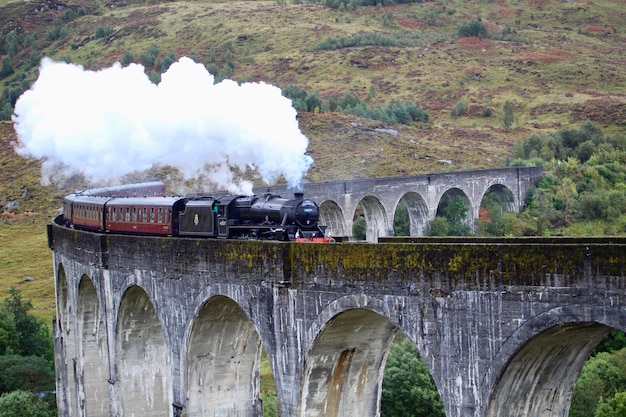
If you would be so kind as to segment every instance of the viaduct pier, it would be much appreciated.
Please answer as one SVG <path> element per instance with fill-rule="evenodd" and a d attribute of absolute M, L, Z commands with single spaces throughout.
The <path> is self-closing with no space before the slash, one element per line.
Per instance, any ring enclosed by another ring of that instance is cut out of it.
<path fill-rule="evenodd" d="M 49 244 L 52 249 L 58 312 L 54 327 L 59 416 L 189 417 L 194 416 L 262 417 L 262 404 L 259 393 L 259 368 L 262 349 L 267 355 L 275 380 L 281 417 L 379 417 L 381 384 L 387 352 L 396 334 L 404 333 L 418 349 L 434 379 L 448 417 L 567 417 L 574 383 L 591 350 L 613 329 L 626 330 L 626 241 L 622 239 L 578 239 L 428 240 L 403 243 L 360 243 L 306 244 L 98 234 L 69 229 L 54 223 L 49 226 Z"/>

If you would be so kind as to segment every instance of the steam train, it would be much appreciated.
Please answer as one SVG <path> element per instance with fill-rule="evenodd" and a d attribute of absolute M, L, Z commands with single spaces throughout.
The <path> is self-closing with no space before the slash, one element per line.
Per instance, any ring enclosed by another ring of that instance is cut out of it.
<path fill-rule="evenodd" d="M 302 193 L 297 193 L 290 199 L 269 193 L 259 196 L 224 195 L 219 197 L 203 196 L 165 196 L 165 184 L 159 182 L 90 189 L 73 193 L 64 197 L 62 221 L 65 226 L 84 230 L 109 233 L 123 233 L 168 236 L 204 237 L 230 239 L 261 239 L 287 241 L 292 240 L 303 242 L 331 242 L 332 238 L 324 237 L 324 227 L 319 225 L 319 207 L 314 201 L 304 198 Z"/>

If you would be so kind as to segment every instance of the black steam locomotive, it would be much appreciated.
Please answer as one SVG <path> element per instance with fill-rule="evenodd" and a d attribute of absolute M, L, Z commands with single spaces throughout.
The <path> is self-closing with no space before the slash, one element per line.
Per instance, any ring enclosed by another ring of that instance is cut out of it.
<path fill-rule="evenodd" d="M 329 242 L 333 240 L 324 236 L 324 228 L 319 225 L 319 207 L 314 201 L 304 198 L 300 192 L 290 199 L 268 193 L 261 196 L 226 195 L 218 197 L 203 196 L 199 197 L 165 196 L 165 185 L 159 182 L 92 189 L 74 193 L 65 197 L 62 218 L 66 226 L 93 231 L 111 233 L 126 233 L 167 236 L 189 236 L 234 239 L 250 239 L 289 240 L 319 242 Z"/>

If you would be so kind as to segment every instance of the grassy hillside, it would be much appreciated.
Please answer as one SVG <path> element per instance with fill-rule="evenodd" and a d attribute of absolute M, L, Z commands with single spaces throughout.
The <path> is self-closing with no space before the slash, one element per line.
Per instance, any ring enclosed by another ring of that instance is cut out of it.
<path fill-rule="evenodd" d="M 54 286 L 51 253 L 47 247 L 46 224 L 54 215 L 61 202 L 59 190 L 41 186 L 39 180 L 40 167 L 38 162 L 23 159 L 15 154 L 9 142 L 13 134 L 12 125 L 3 121 L 0 125 L 0 164 L 2 168 L 0 184 L 0 204 L 2 208 L 0 216 L 0 299 L 4 299 L 8 294 L 8 289 L 12 286 L 21 290 L 25 298 L 30 299 L 34 307 L 33 313 L 49 322 L 54 313 Z M 20 207 L 11 214 L 3 210 L 8 202 L 19 201 Z"/>
<path fill-rule="evenodd" d="M 37 58 L 44 56 L 81 64 L 90 69 L 106 67 L 130 54 L 136 62 L 148 63 L 146 56 L 156 49 L 154 65 L 147 65 L 146 72 L 157 79 L 172 57 L 191 56 L 222 76 L 242 81 L 263 81 L 281 86 L 296 85 L 325 96 L 347 92 L 357 94 L 370 105 L 383 104 L 392 99 L 417 103 L 430 115 L 431 124 L 396 127 L 397 136 L 373 130 L 390 126 L 332 114 L 300 114 L 300 126 L 311 142 L 309 152 L 316 160 L 307 178 L 312 181 L 420 173 L 445 169 L 479 168 L 505 165 L 512 143 L 533 133 L 557 130 L 591 120 L 599 124 L 607 134 L 626 129 L 625 3 L 605 0 L 560 2 L 536 1 L 463 2 L 454 0 L 372 7 L 343 7 L 334 10 L 321 4 L 283 4 L 269 1 L 136 3 L 71 0 L 67 3 L 3 1 L 0 25 L 3 34 L 15 29 L 24 36 L 18 51 L 10 58 L 16 72 L 2 81 L 4 91 L 37 77 Z M 378 35 L 393 46 L 370 45 L 327 50 L 319 47 L 331 40 L 366 39 Z M 479 18 L 489 32 L 486 39 L 458 37 L 459 28 Z M 514 122 L 510 129 L 502 128 L 502 105 L 508 101 L 514 104 Z M 454 118 L 449 114 L 460 101 L 468 108 L 464 115 Z M 328 157 L 342 151 L 341 165 Z"/>
<path fill-rule="evenodd" d="M 422 107 L 431 118 L 428 124 L 392 125 L 337 113 L 299 113 L 300 128 L 310 141 L 308 152 L 315 160 L 305 180 L 318 181 L 415 174 L 445 170 L 504 166 L 510 157 L 513 143 L 530 135 L 574 127 L 591 119 L 607 133 L 626 133 L 626 1 L 581 1 L 517 0 L 479 1 L 446 0 L 385 6 L 329 8 L 322 4 L 294 4 L 277 1 L 201 2 L 197 1 L 139 2 L 70 0 L 66 2 L 0 0 L 0 34 L 17 33 L 17 47 L 0 50 L 0 58 L 12 66 L 13 74 L 0 77 L 0 92 L 6 97 L 37 77 L 38 60 L 44 56 L 84 65 L 88 69 L 101 69 L 132 54 L 135 62 L 147 62 L 145 54 L 159 50 L 146 71 L 156 81 L 171 57 L 191 56 L 221 76 L 241 81 L 262 81 L 284 87 L 292 84 L 323 96 L 352 92 L 372 106 L 395 100 L 410 101 Z M 0 206 L 16 200 L 21 204 L 15 214 L 4 214 L 0 222 L 0 298 L 10 285 L 21 288 L 42 317 L 51 318 L 53 298 L 51 261 L 45 238 L 45 225 L 54 214 L 65 191 L 39 185 L 39 163 L 17 157 L 9 143 L 16 137 L 9 121 L 0 123 Z M 487 38 L 458 37 L 460 27 L 479 20 L 489 32 Z M 514 105 L 514 123 L 508 128 L 502 127 L 503 105 L 508 101 Z M 368 40 L 375 39 L 369 45 L 332 49 L 323 46 Z M 451 117 L 451 111 L 461 102 L 467 110 L 459 117 Z"/>

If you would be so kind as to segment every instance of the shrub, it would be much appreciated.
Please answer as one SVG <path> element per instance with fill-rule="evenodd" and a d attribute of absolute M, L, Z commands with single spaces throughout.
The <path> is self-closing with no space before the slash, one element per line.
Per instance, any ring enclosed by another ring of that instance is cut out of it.
<path fill-rule="evenodd" d="M 467 103 L 463 100 L 459 100 L 455 106 L 453 108 L 450 113 L 452 118 L 455 118 L 460 117 L 466 114 L 468 110 L 468 108 Z"/>
<path fill-rule="evenodd" d="M 46 32 L 46 37 L 49 41 L 53 41 L 58 40 L 64 38 L 67 34 L 67 30 L 62 27 L 63 23 L 61 19 L 55 19 L 53 22 L 53 27 L 50 31 Z"/>
<path fill-rule="evenodd" d="M 151 68 L 155 66 L 156 60 L 159 54 L 159 52 L 158 47 L 154 44 L 152 45 L 151 45 L 148 51 L 144 53 L 141 54 L 139 59 L 142 64 L 146 67 L 150 67 Z"/>
<path fill-rule="evenodd" d="M 10 120 L 14 110 L 13 106 L 9 103 L 5 102 L 6 103 L 0 103 L 0 120 Z"/>
<path fill-rule="evenodd" d="M 103 26 L 105 27 L 98 27 L 95 34 L 96 38 L 106 38 L 110 37 L 113 33 L 114 31 L 112 27 L 108 26 Z"/>
<path fill-rule="evenodd" d="M 626 392 L 619 392 L 614 395 L 614 397 L 607 400 L 603 398 L 601 398 L 596 411 L 595 417 L 622 417 L 626 415 Z"/>
<path fill-rule="evenodd" d="M 22 300 L 20 291 L 14 288 L 10 288 L 9 292 L 10 296 L 4 300 L 3 305 L 13 316 L 15 321 L 15 326 L 19 333 L 19 340 L 16 353 L 26 356 L 40 356 L 46 359 L 51 365 L 53 362 L 53 341 L 48 328 L 44 323 L 28 313 L 32 308 L 32 304 L 28 301 Z"/>
<path fill-rule="evenodd" d="M 263 409 L 263 417 L 280 417 L 279 410 L 279 405 L 277 395 L 274 393 L 268 392 L 261 394 Z"/>
<path fill-rule="evenodd" d="M 394 231 L 394 236 L 410 236 L 410 219 L 407 207 L 404 202 L 400 201 L 397 206 L 395 210 L 394 217 L 394 223 L 393 227 Z"/>
<path fill-rule="evenodd" d="M 354 220 L 352 230 L 353 239 L 356 240 L 365 240 L 366 238 L 366 222 L 364 217 L 361 216 Z"/>
<path fill-rule="evenodd" d="M 587 162 L 591 157 L 595 151 L 596 146 L 593 141 L 587 140 L 579 145 L 576 149 L 576 153 L 577 157 L 581 163 Z"/>
<path fill-rule="evenodd" d="M 168 53 L 162 60 L 161 64 L 162 72 L 164 72 L 168 70 L 171 65 L 175 62 L 176 62 L 176 59 L 173 53 Z"/>
<path fill-rule="evenodd" d="M 55 373 L 51 366 L 44 358 L 37 356 L 4 355 L 0 357 L 0 369 L 2 369 L 2 374 L 0 374 L 0 393 L 4 393 L 19 390 L 30 391 L 35 393 L 54 390 L 55 384 Z"/>
<path fill-rule="evenodd" d="M 420 107 L 410 102 L 401 102 L 393 100 L 383 107 L 369 107 L 366 102 L 357 95 L 346 91 L 339 97 L 335 95 L 331 95 L 326 98 L 322 98 L 319 92 L 309 93 L 304 88 L 300 88 L 296 86 L 290 85 L 283 89 L 283 95 L 292 100 L 292 104 L 296 110 L 310 112 L 332 112 L 336 111 L 380 121 L 387 122 L 407 124 L 413 121 L 428 122 L 429 118 L 428 114 Z"/>
<path fill-rule="evenodd" d="M 128 51 L 126 51 L 122 59 L 122 64 L 125 66 L 129 65 L 129 64 L 134 62 L 134 55 L 132 52 Z"/>
<path fill-rule="evenodd" d="M 434 219 L 428 222 L 427 223 L 424 229 L 424 236 L 447 236 L 449 231 L 448 222 L 446 218 L 441 216 L 439 216 Z"/>
<path fill-rule="evenodd" d="M 0 70 L 0 78 L 3 78 L 12 75 L 14 72 L 13 66 L 11 60 L 10 56 L 5 56 L 2 60 L 2 64 Z"/>
<path fill-rule="evenodd" d="M 501 121 L 502 125 L 505 129 L 507 129 L 511 128 L 514 122 L 515 117 L 514 116 L 514 107 L 512 102 L 508 101 L 506 101 L 503 105 L 503 113 Z"/>
<path fill-rule="evenodd" d="M 51 417 L 56 416 L 56 410 L 50 410 L 47 404 L 32 393 L 24 391 L 16 391 L 4 394 L 0 398 L 0 417 Z"/>
<path fill-rule="evenodd" d="M 485 38 L 489 35 L 486 26 L 482 22 L 480 18 L 479 18 L 472 22 L 464 24 L 459 28 L 458 33 L 459 37 L 472 37 Z"/>

